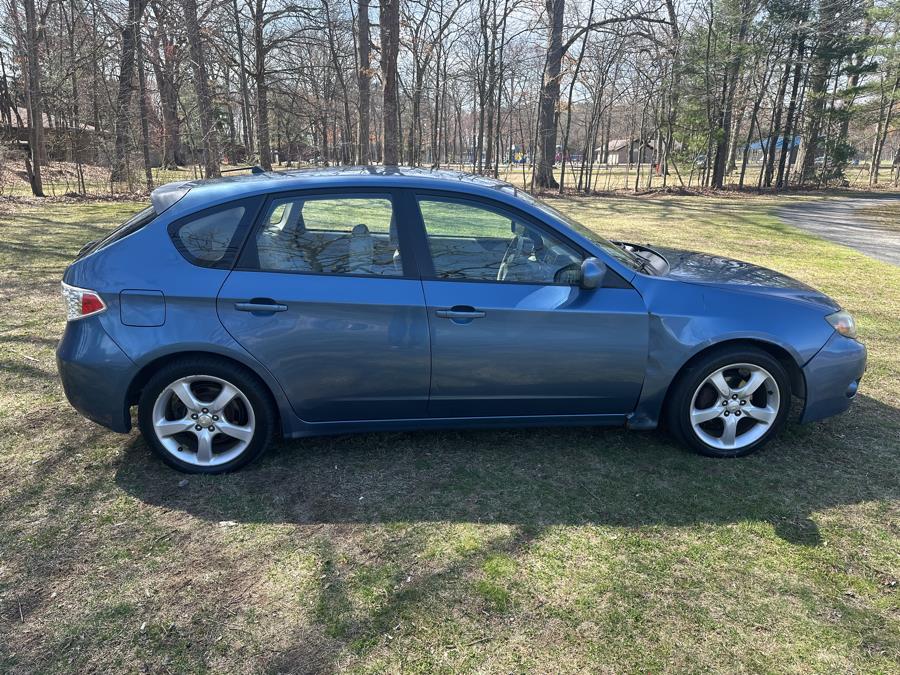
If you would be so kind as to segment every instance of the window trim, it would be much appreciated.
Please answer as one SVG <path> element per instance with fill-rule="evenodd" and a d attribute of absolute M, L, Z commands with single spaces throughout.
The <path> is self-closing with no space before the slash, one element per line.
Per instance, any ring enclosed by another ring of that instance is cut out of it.
<path fill-rule="evenodd" d="M 499 281 L 494 279 L 441 278 L 436 274 L 428 240 L 427 228 L 419 204 L 420 200 L 444 201 L 466 203 L 499 213 L 505 217 L 519 220 L 555 238 L 582 256 L 582 260 L 594 256 L 582 246 L 573 241 L 553 227 L 520 210 L 503 203 L 478 195 L 449 191 L 412 189 L 412 198 L 416 210 L 421 237 L 420 248 L 425 247 L 422 253 L 423 263 L 421 270 L 423 281 L 431 281 L 457 283 L 488 283 L 508 285 L 545 286 L 572 288 L 578 285 L 568 283 L 525 281 Z M 617 275 L 613 269 L 608 271 L 612 273 Z"/>
<path fill-rule="evenodd" d="M 407 196 L 400 190 L 390 187 L 383 188 L 371 187 L 362 188 L 340 187 L 338 188 L 320 188 L 267 193 L 247 234 L 241 253 L 237 258 L 233 270 L 266 274 L 286 274 L 318 277 L 339 278 L 343 277 L 356 278 L 398 280 L 420 280 L 414 242 L 409 232 L 409 227 L 403 225 L 403 219 L 410 219 L 410 207 Z M 360 273 L 337 273 L 300 270 L 279 270 L 261 269 L 259 265 L 256 238 L 261 229 L 266 226 L 265 217 L 274 201 L 293 198 L 306 200 L 313 199 L 337 199 L 341 198 L 358 199 L 386 198 L 390 203 L 397 226 L 398 246 L 401 253 L 402 274 L 387 275 Z"/>
<path fill-rule="evenodd" d="M 224 202 L 211 207 L 197 210 L 176 219 L 167 225 L 167 232 L 172 243 L 185 260 L 191 264 L 202 268 L 231 270 L 240 257 L 246 242 L 247 234 L 258 215 L 259 206 L 262 200 L 258 197 L 250 197 Z M 188 251 L 178 234 L 181 228 L 190 222 L 226 210 L 243 206 L 245 211 L 232 236 L 223 258 L 217 261 L 208 261 L 197 258 Z M 229 261 L 227 254 L 228 250 L 233 250 L 234 254 Z"/>

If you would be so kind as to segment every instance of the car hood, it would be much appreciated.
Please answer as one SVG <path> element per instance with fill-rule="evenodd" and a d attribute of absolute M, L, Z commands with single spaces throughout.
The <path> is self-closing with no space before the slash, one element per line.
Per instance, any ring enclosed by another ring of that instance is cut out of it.
<path fill-rule="evenodd" d="M 841 307 L 827 295 L 795 279 L 779 272 L 742 261 L 715 255 L 674 249 L 653 247 L 655 251 L 662 255 L 668 263 L 668 269 L 665 275 L 685 282 L 708 284 L 731 287 L 737 286 L 750 292 L 777 296 L 817 304 L 832 310 L 837 310 Z"/>

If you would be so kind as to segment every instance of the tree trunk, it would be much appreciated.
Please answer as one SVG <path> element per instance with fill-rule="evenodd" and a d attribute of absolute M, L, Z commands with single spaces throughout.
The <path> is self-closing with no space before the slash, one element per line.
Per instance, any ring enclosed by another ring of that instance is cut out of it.
<path fill-rule="evenodd" d="M 359 60 L 357 77 L 358 97 L 356 163 L 360 165 L 367 165 L 370 161 L 370 150 L 369 146 L 370 134 L 370 98 L 371 76 L 370 67 L 369 0 L 358 0 L 358 56 Z"/>
<path fill-rule="evenodd" d="M 721 122 L 717 139 L 711 185 L 714 188 L 722 189 L 728 163 L 728 150 L 731 137 L 734 100 L 738 84 L 738 79 L 743 59 L 743 49 L 753 11 L 750 0 L 742 0 L 740 4 L 740 16 L 738 32 L 732 55 L 728 65 L 723 91 L 723 104 Z"/>
<path fill-rule="evenodd" d="M 495 101 L 494 94 L 497 81 L 496 48 L 497 32 L 496 1 L 492 0 L 488 3 L 491 9 L 490 38 L 485 44 L 488 51 L 486 67 L 486 78 L 484 92 L 485 136 L 483 173 L 493 172 L 494 157 L 495 111 Z"/>
<path fill-rule="evenodd" d="M 260 166 L 266 170 L 272 170 L 272 160 L 268 108 L 268 86 L 266 78 L 266 61 L 267 49 L 264 41 L 265 11 L 264 0 L 255 0 L 253 16 L 253 30 L 255 53 L 255 68 L 254 73 L 257 92 L 257 139 Z"/>
<path fill-rule="evenodd" d="M 146 187 L 149 192 L 153 190 L 153 180 L 150 155 L 150 150 L 148 108 L 146 84 L 146 79 L 144 70 L 143 47 L 139 30 L 136 39 L 136 62 L 138 74 L 139 92 L 139 111 L 141 135 L 141 145 Z"/>
<path fill-rule="evenodd" d="M 111 181 L 118 182 L 126 179 L 128 144 L 130 125 L 130 111 L 134 80 L 136 35 L 147 0 L 129 0 L 127 17 L 121 31 L 121 50 L 118 89 L 116 104 L 115 146 L 111 176 Z"/>
<path fill-rule="evenodd" d="M 239 80 L 241 89 L 242 117 L 242 134 L 246 148 L 246 152 L 251 156 L 254 152 L 252 121 L 252 107 L 250 101 L 244 45 L 244 40 L 237 0 L 232 0 L 232 10 L 235 28 L 237 48 Z"/>
<path fill-rule="evenodd" d="M 26 103 L 29 121 L 29 154 L 26 158 L 26 168 L 33 196 L 44 197 L 41 169 L 41 161 L 44 154 L 43 113 L 39 57 L 39 41 L 35 3 L 34 0 L 23 0 L 26 18 L 26 47 L 27 58 Z"/>
<path fill-rule="evenodd" d="M 781 124 L 784 106 L 783 100 L 786 93 L 788 82 L 790 78 L 791 64 L 795 46 L 792 40 L 784 66 L 784 71 L 780 79 L 776 95 L 772 124 L 772 133 L 766 141 L 766 159 L 763 171 L 763 186 L 771 187 L 774 170 L 775 156 L 775 144 L 773 139 L 781 133 Z"/>
<path fill-rule="evenodd" d="M 894 81 L 890 93 L 887 98 L 886 102 L 882 107 L 882 111 L 886 111 L 883 120 L 879 114 L 878 126 L 873 144 L 872 161 L 869 178 L 869 187 L 873 187 L 878 182 L 882 153 L 888 132 L 891 127 L 891 122 L 897 91 L 900 86 L 900 75 Z"/>
<path fill-rule="evenodd" d="M 166 53 L 172 48 L 164 39 L 162 44 L 163 56 L 159 56 L 160 45 L 158 39 L 154 37 L 151 44 L 153 48 L 153 55 L 150 59 L 153 69 L 159 93 L 163 132 L 162 147 L 162 165 L 167 168 L 174 168 L 179 164 L 184 164 L 180 130 L 181 124 L 178 114 L 178 96 L 174 68 Z"/>
<path fill-rule="evenodd" d="M 504 0 L 504 5 L 501 28 L 499 52 L 497 67 L 496 106 L 496 151 L 493 168 L 493 175 L 495 178 L 499 177 L 499 167 L 500 157 L 503 151 L 503 145 L 501 141 L 502 109 L 503 79 L 505 69 L 504 56 L 504 52 L 506 37 L 507 22 L 509 14 L 509 0 Z M 508 140 L 507 147 L 511 146 L 512 134 L 511 129 Z"/>
<path fill-rule="evenodd" d="M 151 35 L 150 49 L 147 53 L 154 72 L 159 94 L 162 123 L 162 166 L 166 168 L 174 168 L 185 163 L 181 135 L 181 121 L 178 114 L 179 63 L 178 54 L 179 48 L 170 31 L 172 18 L 169 14 L 167 6 L 158 1 L 151 4 L 156 19 L 157 29 Z"/>
<path fill-rule="evenodd" d="M 670 158 L 674 141 L 674 132 L 681 86 L 681 68 L 680 59 L 681 37 L 674 0 L 665 0 L 668 19 L 671 44 L 670 48 L 671 68 L 672 75 L 669 82 L 665 140 L 662 157 L 660 159 L 660 170 L 662 174 L 663 186 L 667 185 L 668 179 Z"/>
<path fill-rule="evenodd" d="M 586 30 L 579 53 L 570 85 L 568 90 L 567 103 L 567 112 L 562 147 L 561 176 L 558 187 L 560 194 L 564 191 L 566 166 L 567 162 L 568 146 L 571 127 L 573 104 L 572 100 L 573 96 L 574 88 L 579 76 L 589 37 L 589 32 Z M 588 17 L 588 24 L 592 22 L 594 7 L 594 0 L 592 0 L 590 6 Z"/>
<path fill-rule="evenodd" d="M 380 8 L 381 57 L 380 61 L 383 83 L 383 165 L 398 166 L 400 141 L 399 134 L 399 102 L 397 76 L 397 62 L 399 47 L 399 0 L 381 0 Z"/>
<path fill-rule="evenodd" d="M 557 188 L 558 184 L 553 175 L 557 133 L 556 108 L 559 100 L 561 63 L 563 54 L 562 35 L 565 0 L 545 0 L 550 24 L 546 61 L 542 85 L 540 91 L 537 125 L 537 143 L 535 149 L 534 184 L 538 189 Z"/>
<path fill-rule="evenodd" d="M 802 36 L 797 49 L 797 56 L 794 67 L 794 73 L 790 100 L 782 140 L 782 144 L 776 180 L 776 189 L 784 189 L 788 179 L 786 168 L 787 160 L 794 151 L 795 119 L 798 105 L 799 89 L 802 78 L 803 67 L 804 43 Z"/>
<path fill-rule="evenodd" d="M 218 135 L 215 123 L 206 65 L 204 43 L 201 35 L 198 21 L 196 0 L 183 0 L 182 6 L 184 10 L 187 34 L 189 43 L 196 90 L 198 101 L 200 127 L 204 152 L 204 177 L 209 178 L 220 176 L 220 153 Z"/>
<path fill-rule="evenodd" d="M 815 159 L 819 152 L 822 128 L 825 120 L 827 90 L 832 59 L 832 50 L 837 39 L 835 35 L 835 12 L 839 13 L 837 5 L 829 0 L 820 0 L 820 13 L 818 19 L 818 43 L 812 60 L 809 89 L 806 108 L 806 125 L 803 135 L 803 159 L 800 169 L 800 180 L 801 184 L 815 175 Z"/>

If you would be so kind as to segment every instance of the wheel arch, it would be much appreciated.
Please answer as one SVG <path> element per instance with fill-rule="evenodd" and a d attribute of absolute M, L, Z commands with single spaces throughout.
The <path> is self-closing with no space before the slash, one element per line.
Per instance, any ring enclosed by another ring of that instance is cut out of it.
<path fill-rule="evenodd" d="M 278 427 L 285 430 L 285 421 L 281 412 L 285 397 L 279 386 L 267 371 L 262 372 L 253 364 L 229 354 L 213 351 L 194 349 L 178 351 L 171 351 L 156 356 L 141 365 L 129 384 L 126 397 L 126 411 L 138 403 L 142 390 L 154 373 L 161 368 L 172 362 L 187 358 L 212 358 L 224 363 L 228 363 L 248 372 L 257 379 L 267 393 L 274 408 Z"/>
<path fill-rule="evenodd" d="M 753 347 L 763 350 L 782 364 L 789 376 L 792 395 L 802 398 L 806 397 L 806 385 L 802 367 L 794 355 L 782 346 L 774 342 L 757 338 L 732 338 L 709 344 L 693 353 L 679 368 L 676 374 L 669 383 L 663 398 L 664 403 L 661 412 L 665 412 L 665 407 L 671 399 L 670 393 L 694 364 L 712 353 L 740 347 Z"/>

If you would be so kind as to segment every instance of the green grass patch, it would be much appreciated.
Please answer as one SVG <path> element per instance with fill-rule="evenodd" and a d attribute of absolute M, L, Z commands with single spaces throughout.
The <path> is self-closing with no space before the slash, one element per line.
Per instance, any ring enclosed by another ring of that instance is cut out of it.
<path fill-rule="evenodd" d="M 99 237 L 141 207 L 136 203 L 4 204 L 0 213 L 0 279 L 4 297 L 0 331 L 0 671 L 18 673 L 45 672 L 493 672 L 897 672 L 900 644 L 900 269 L 786 226 L 774 214 L 776 207 L 799 198 L 666 197 L 551 200 L 554 205 L 610 238 L 707 251 L 773 267 L 826 291 L 856 315 L 871 357 L 859 399 L 849 413 L 821 424 L 788 427 L 784 437 L 756 455 L 737 461 L 713 461 L 682 450 L 661 433 L 630 433 L 614 429 L 549 429 L 365 434 L 278 443 L 259 463 L 233 476 L 184 478 L 153 458 L 138 434 L 114 435 L 82 419 L 63 399 L 52 352 L 64 325 L 58 283 L 63 270 L 84 242 Z"/>

